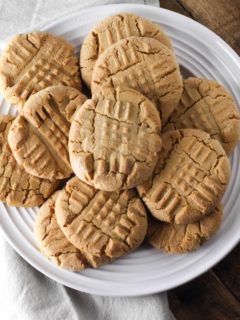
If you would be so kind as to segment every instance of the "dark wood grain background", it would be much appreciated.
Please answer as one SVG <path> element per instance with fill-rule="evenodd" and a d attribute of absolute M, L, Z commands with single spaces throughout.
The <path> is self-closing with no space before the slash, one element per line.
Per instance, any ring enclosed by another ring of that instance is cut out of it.
<path fill-rule="evenodd" d="M 209 271 L 196 279 L 169 292 L 169 299 L 170 307 L 177 320 L 240 320 L 240 243 L 225 259 Z M 199 22 L 215 32 L 221 37 L 240 55 L 240 0 L 160 0 L 162 7 L 185 15 Z"/>

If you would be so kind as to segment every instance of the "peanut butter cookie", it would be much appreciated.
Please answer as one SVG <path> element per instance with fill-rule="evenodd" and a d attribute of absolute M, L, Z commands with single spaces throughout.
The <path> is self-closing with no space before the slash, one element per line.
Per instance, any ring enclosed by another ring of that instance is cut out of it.
<path fill-rule="evenodd" d="M 82 78 L 89 88 L 91 84 L 91 80 L 93 69 L 98 58 L 101 53 L 110 46 L 116 42 L 122 39 L 132 36 L 139 36 L 153 38 L 159 41 L 165 45 L 170 49 L 172 49 L 170 40 L 164 32 L 159 26 L 144 18 L 128 13 L 123 13 L 111 16 L 103 20 L 93 28 L 93 30 L 88 34 L 83 43 L 81 48 L 80 57 L 80 66 Z"/>
<path fill-rule="evenodd" d="M 60 267 L 74 271 L 79 271 L 84 269 L 89 266 L 89 264 L 84 256 L 79 249 L 75 248 L 66 238 L 59 227 L 56 220 L 55 213 L 55 202 L 60 191 L 57 191 L 42 205 L 38 213 L 34 228 L 35 237 L 41 252 Z"/>
<path fill-rule="evenodd" d="M 39 247 L 40 251 L 60 267 L 74 271 L 80 271 L 86 268 L 91 267 L 99 267 L 102 263 L 107 261 L 95 256 L 86 254 L 82 252 L 71 244 L 66 238 L 57 223 L 55 212 L 55 203 L 60 191 L 57 191 L 43 204 L 38 213 L 35 224 L 34 229 L 35 237 Z"/>
<path fill-rule="evenodd" d="M 158 41 L 152 38 L 140 37 L 130 37 L 117 42 L 105 50 L 100 56 L 95 65 L 92 76 L 92 92 L 96 93 L 100 87 L 110 83 L 115 88 L 121 85 L 134 89 L 144 94 L 147 98 L 155 103 L 160 113 L 162 122 L 164 124 L 177 105 L 181 96 L 182 90 L 182 79 L 180 74 L 179 67 L 171 50 Z"/>
<path fill-rule="evenodd" d="M 184 225 L 179 225 L 162 222 L 153 218 L 149 219 L 148 238 L 149 243 L 154 247 L 159 250 L 163 250 L 167 252 L 174 253 L 184 253 L 192 251 L 198 248 L 202 244 L 208 240 L 216 233 L 219 228 L 221 224 L 222 218 L 222 205 L 218 205 L 210 214 L 204 217 L 200 221 L 193 223 Z"/>
<path fill-rule="evenodd" d="M 112 260 L 121 256 L 138 247 L 142 242 L 146 234 L 147 228 L 147 217 L 144 206 L 134 189 L 118 192 L 106 192 L 97 190 L 81 181 L 76 176 L 67 183 L 65 188 L 60 193 L 57 199 L 55 208 L 57 221 L 67 239 L 83 252 L 96 256 L 104 260 Z"/>
<path fill-rule="evenodd" d="M 188 128 L 193 128 L 205 131 L 210 134 L 211 138 L 219 140 L 228 155 L 233 150 L 239 140 L 240 132 L 240 115 L 233 99 L 227 90 L 221 85 L 215 81 L 211 80 L 197 78 L 193 78 L 184 79 L 184 86 L 182 95 L 178 106 L 174 111 L 165 127 L 162 129 L 165 131 Z"/>
<path fill-rule="evenodd" d="M 20 207 L 32 207 L 40 205 L 54 192 L 58 185 L 58 181 L 50 181 L 45 179 L 41 179 L 33 176 L 27 173 L 22 166 L 18 165 L 9 147 L 7 139 L 8 134 L 12 121 L 14 121 L 14 117 L 10 116 L 6 116 L 1 115 L 0 118 L 0 201 L 6 202 L 9 205 Z"/>
<path fill-rule="evenodd" d="M 29 98 L 22 110 L 21 114 L 14 120 L 10 129 L 8 139 L 10 147 L 17 162 L 24 167 L 27 172 L 38 177 L 50 179 L 62 179 L 68 177 L 72 174 L 72 169 L 69 162 L 68 145 L 68 137 L 71 119 L 76 109 L 85 101 L 86 97 L 76 89 L 62 86 L 60 87 L 53 86 L 40 91 Z"/>
<path fill-rule="evenodd" d="M 34 32 L 30 33 L 16 35 L 10 42 L 0 58 L 0 90 L 5 99 L 10 103 L 16 104 L 20 111 L 28 98 L 33 94 L 47 87 L 60 84 L 81 89 L 81 84 L 77 57 L 75 56 L 73 47 L 62 38 L 50 34 L 45 32 Z"/>
<path fill-rule="evenodd" d="M 230 164 L 225 152 L 220 143 L 216 140 L 210 138 L 209 134 L 202 131 L 190 129 L 170 131 L 166 133 L 162 136 L 163 142 L 163 147 L 155 170 L 151 179 L 137 188 L 140 194 L 153 216 L 162 221 L 169 222 L 173 222 L 177 224 L 185 224 L 192 223 L 201 219 L 207 214 L 211 212 L 218 202 L 226 189 L 230 174 Z"/>
<path fill-rule="evenodd" d="M 158 111 L 152 103 L 145 97 L 132 89 L 114 88 L 109 87 L 101 89 L 91 100 L 87 100 L 74 116 L 69 135 L 69 149 L 71 165 L 75 174 L 82 180 L 92 185 L 96 188 L 107 191 L 115 191 L 121 189 L 132 188 L 139 184 L 143 183 L 152 173 L 156 164 L 159 152 L 161 148 L 161 139 L 159 135 L 161 125 Z"/>

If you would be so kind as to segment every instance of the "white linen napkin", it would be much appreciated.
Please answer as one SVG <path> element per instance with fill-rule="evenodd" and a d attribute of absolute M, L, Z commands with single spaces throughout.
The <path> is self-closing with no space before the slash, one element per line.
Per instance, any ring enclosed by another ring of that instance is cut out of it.
<path fill-rule="evenodd" d="M 158 294 L 133 298 L 123 297 L 104 297 L 88 294 L 71 289 L 59 284 L 40 273 L 23 260 L 10 246 L 5 240 L 0 229 L 0 319 L 9 320 L 112 320 L 172 320 L 174 319 L 168 306 L 167 293 Z M 159 0 L 125 1 L 93 0 L 78 1 L 80 0 L 36 0 L 24 0 L 26 1 L 12 0 L 8 1 L 0 0 L 0 50 L 6 39 L 15 34 L 34 28 L 38 25 L 75 11 L 92 6 L 111 3 L 138 3 L 159 6 Z"/>

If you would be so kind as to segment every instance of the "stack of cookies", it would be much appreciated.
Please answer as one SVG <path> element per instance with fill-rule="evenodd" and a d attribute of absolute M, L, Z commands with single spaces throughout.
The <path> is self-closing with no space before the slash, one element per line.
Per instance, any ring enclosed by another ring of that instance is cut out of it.
<path fill-rule="evenodd" d="M 98 24 L 86 37 L 81 47 L 79 63 L 71 45 L 66 40 L 44 32 L 36 32 L 14 36 L 0 58 L 0 90 L 5 99 L 16 106 L 19 114 L 15 117 L 4 115 L 0 117 L 0 164 L 0 199 L 9 205 L 29 207 L 40 206 L 35 225 L 35 235 L 40 251 L 59 266 L 74 271 L 79 271 L 89 267 L 98 267 L 130 252 L 140 246 L 145 238 L 156 249 L 174 253 L 182 253 L 192 251 L 213 235 L 220 228 L 223 212 L 221 199 L 227 187 L 231 170 L 228 157 L 238 142 L 240 133 L 240 116 L 234 101 L 226 89 L 215 81 L 196 78 L 183 79 L 170 40 L 161 28 L 150 21 L 132 14 L 122 13 L 108 18 Z M 91 97 L 87 98 L 85 94 L 87 87 L 91 90 Z"/>

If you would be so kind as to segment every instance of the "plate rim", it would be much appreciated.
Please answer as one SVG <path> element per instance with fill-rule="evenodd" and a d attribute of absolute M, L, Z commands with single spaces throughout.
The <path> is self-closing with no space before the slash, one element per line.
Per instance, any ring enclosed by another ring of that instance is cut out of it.
<path fill-rule="evenodd" d="M 224 48 L 236 61 L 240 72 L 240 58 L 237 54 L 225 41 L 212 31 L 198 22 L 180 14 L 166 9 L 146 5 L 134 4 L 111 4 L 109 5 L 103 5 L 80 10 L 65 16 L 58 18 L 39 28 L 39 30 L 46 31 L 50 28 L 62 24 L 71 19 L 76 17 L 80 14 L 89 13 L 92 11 L 96 12 L 107 7 L 110 8 L 121 8 L 126 11 L 130 8 L 135 8 L 136 10 L 140 8 L 150 10 L 160 11 L 168 15 L 175 16 L 180 19 L 184 19 L 194 25 L 195 28 L 202 29 L 203 32 L 213 39 L 217 40 Z M 111 292 L 110 296 L 135 296 L 152 294 L 172 289 L 190 281 L 199 276 L 211 268 L 221 260 L 237 245 L 240 240 L 240 235 L 235 234 L 235 236 L 230 239 L 225 249 L 224 253 L 220 252 L 212 257 L 209 258 L 208 263 L 204 265 L 204 268 L 200 271 L 196 269 L 189 275 L 182 276 L 180 280 L 176 281 L 176 279 L 174 284 L 162 287 L 160 283 L 160 290 L 156 285 L 155 288 L 143 286 L 135 290 L 136 292 L 125 293 Z M 59 283 L 80 291 L 79 284 L 71 285 L 62 277 L 56 275 L 48 270 L 48 260 L 44 258 L 45 262 L 44 264 L 37 264 L 34 257 L 29 257 L 21 248 L 20 243 L 14 241 L 0 223 L 1 230 L 2 230 L 5 237 L 18 254 L 37 270 Z M 84 292 L 104 296 L 108 296 L 110 295 L 98 288 L 94 289 L 88 287 L 88 291 L 84 286 Z M 235 208 L 240 201 L 240 196 L 238 196 L 237 200 L 234 204 L 232 210 Z M 6 211 L 5 214 L 8 214 L 3 204 L 1 203 L 2 210 Z M 0 221 L 2 220 L 0 214 Z M 128 290 L 126 285 L 126 291 Z"/>

